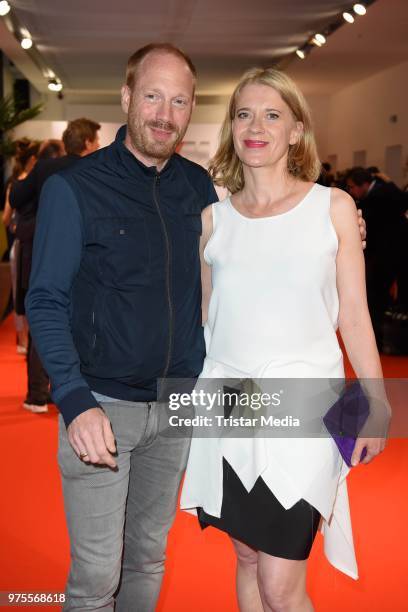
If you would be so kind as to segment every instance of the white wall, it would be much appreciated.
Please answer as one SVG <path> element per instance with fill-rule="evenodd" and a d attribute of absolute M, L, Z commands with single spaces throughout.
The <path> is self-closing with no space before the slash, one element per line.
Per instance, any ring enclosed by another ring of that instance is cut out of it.
<path fill-rule="evenodd" d="M 116 123 L 120 125 L 126 122 L 126 116 L 122 109 L 118 98 L 118 103 L 114 105 L 108 104 L 101 104 L 97 105 L 93 104 L 74 104 L 68 103 L 66 109 L 66 119 L 71 120 L 82 117 L 88 118 L 101 123 Z"/>
<path fill-rule="evenodd" d="M 60 100 L 55 93 L 50 93 L 46 94 L 40 93 L 32 86 L 30 88 L 30 99 L 31 107 L 41 102 L 43 105 L 43 110 L 38 117 L 38 121 L 62 121 L 67 120 L 66 103 L 64 98 Z M 36 119 L 32 121 L 37 121 Z"/>
<path fill-rule="evenodd" d="M 319 157 L 323 161 L 327 160 L 328 150 L 328 118 L 330 98 L 328 95 L 307 95 L 306 99 L 310 107 L 312 118 L 312 122 L 316 140 Z"/>
<path fill-rule="evenodd" d="M 408 153 L 408 113 L 407 109 L 408 89 L 408 62 L 398 65 L 388 69 L 341 91 L 330 98 L 327 120 L 327 154 L 338 154 L 338 168 L 343 169 L 353 165 L 353 152 L 366 150 L 366 166 L 376 165 L 385 171 L 385 151 L 387 146 L 402 145 L 402 165 L 405 165 Z M 402 183 L 408 180 L 406 173 L 401 171 L 400 175 Z M 392 115 L 397 115 L 397 123 L 392 123 L 390 119 Z"/>

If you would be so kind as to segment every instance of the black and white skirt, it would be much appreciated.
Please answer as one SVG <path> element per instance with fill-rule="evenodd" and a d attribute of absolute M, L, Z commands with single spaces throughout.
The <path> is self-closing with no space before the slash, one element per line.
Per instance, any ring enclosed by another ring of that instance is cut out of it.
<path fill-rule="evenodd" d="M 261 477 L 258 478 L 252 490 L 248 493 L 238 476 L 228 462 L 223 458 L 223 499 L 220 518 L 208 514 L 201 508 L 197 508 L 199 524 L 203 529 L 209 526 L 213 526 L 227 533 L 233 538 L 239 540 L 254 549 L 278 557 L 295 560 L 304 560 L 308 558 L 315 537 L 319 526 L 321 515 L 313 506 L 303 499 L 299 500 L 295 505 L 286 510 L 267 486 Z"/>

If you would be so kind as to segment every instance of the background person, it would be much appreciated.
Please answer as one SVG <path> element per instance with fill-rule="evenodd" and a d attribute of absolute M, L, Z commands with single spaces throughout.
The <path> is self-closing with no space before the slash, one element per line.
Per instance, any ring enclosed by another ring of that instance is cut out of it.
<path fill-rule="evenodd" d="M 335 182 L 335 178 L 333 172 L 332 174 L 332 169 L 331 165 L 327 162 L 323 162 L 321 165 L 321 170 L 319 176 L 316 181 L 318 183 L 322 185 L 327 187 L 334 186 Z"/>
<path fill-rule="evenodd" d="M 365 252 L 367 294 L 368 304 L 378 347 L 381 351 L 382 343 L 382 329 L 385 310 L 391 301 L 390 290 L 398 275 L 402 262 L 407 262 L 407 221 L 404 215 L 406 208 L 406 199 L 400 189 L 393 183 L 378 179 L 368 170 L 356 166 L 348 174 L 346 180 L 348 190 L 361 208 L 366 221 L 369 238 Z"/>
<path fill-rule="evenodd" d="M 57 172 L 70 166 L 81 158 L 95 151 L 99 148 L 98 132 L 100 128 L 100 124 L 85 118 L 79 118 L 68 123 L 62 137 L 62 142 L 55 140 L 44 141 L 39 150 L 39 158 L 34 170 L 27 176 L 22 174 L 19 179 L 12 184 L 9 197 L 11 206 L 20 217 L 26 218 L 24 236 L 24 250 L 25 254 L 23 268 L 24 288 L 19 304 L 19 312 L 25 313 L 24 302 L 25 295 L 28 289 L 31 270 L 33 244 L 37 214 L 41 190 L 47 178 Z M 34 413 L 43 413 L 48 411 L 49 391 L 49 378 L 41 362 L 30 334 L 28 339 L 27 374 L 27 393 L 23 404 L 24 408 Z"/>
<path fill-rule="evenodd" d="M 64 145 L 62 140 L 54 139 L 48 139 L 43 142 L 40 147 L 38 158 L 39 160 L 59 158 L 65 155 L 65 150 Z"/>
<path fill-rule="evenodd" d="M 12 292 L 17 340 L 17 354 L 27 354 L 28 346 L 28 327 L 24 312 L 23 303 L 25 295 L 22 288 L 22 284 L 24 281 L 24 264 L 27 253 L 21 243 L 17 232 L 18 214 L 14 211 L 10 204 L 10 192 L 14 184 L 18 181 L 27 177 L 34 167 L 37 160 L 40 143 L 24 138 L 15 142 L 16 149 L 13 161 L 14 161 L 11 175 L 7 183 L 5 193 L 5 203 L 2 218 L 4 224 L 8 231 L 8 235 L 10 247 L 10 266 L 12 286 Z M 23 230 L 23 226 L 26 221 L 22 219 L 20 225 L 20 232 L 23 238 L 25 233 Z"/>

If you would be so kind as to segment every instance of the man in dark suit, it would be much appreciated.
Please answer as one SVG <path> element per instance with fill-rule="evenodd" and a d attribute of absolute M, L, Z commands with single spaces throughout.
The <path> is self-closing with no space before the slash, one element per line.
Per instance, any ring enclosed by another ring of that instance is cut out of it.
<path fill-rule="evenodd" d="M 27 292 L 32 260 L 32 252 L 36 218 L 41 190 L 43 185 L 49 176 L 73 164 L 82 157 L 96 151 L 99 147 L 98 131 L 101 127 L 100 124 L 85 118 L 70 121 L 62 137 L 66 154 L 61 157 L 53 157 L 46 159 L 41 159 L 41 155 L 33 169 L 25 179 L 14 182 L 9 195 L 11 207 L 17 211 L 19 219 L 16 232 L 20 240 L 24 256 L 21 261 L 22 294 Z M 47 404 L 49 392 L 49 380 L 29 335 L 29 342 L 27 360 L 28 392 L 22 407 L 36 413 L 47 412 L 48 408 Z"/>
<path fill-rule="evenodd" d="M 347 186 L 350 193 L 359 204 L 366 222 L 368 238 L 367 247 L 365 251 L 367 294 L 368 304 L 379 349 L 382 343 L 382 327 L 384 312 L 390 300 L 390 289 L 397 276 L 399 264 L 403 259 L 407 247 L 404 240 L 407 222 L 404 214 L 406 210 L 406 200 L 400 189 L 393 183 L 378 179 L 367 170 L 363 168 L 356 167 L 351 170 L 347 177 Z"/>

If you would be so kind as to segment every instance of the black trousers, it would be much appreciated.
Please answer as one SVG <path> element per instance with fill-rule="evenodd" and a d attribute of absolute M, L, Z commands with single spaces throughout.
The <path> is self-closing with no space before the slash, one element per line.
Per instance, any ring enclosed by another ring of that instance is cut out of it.
<path fill-rule="evenodd" d="M 396 262 L 385 258 L 381 259 L 376 253 L 376 256 L 366 256 L 366 278 L 367 298 L 368 306 L 378 347 L 381 352 L 382 344 L 382 329 L 384 321 L 384 313 L 392 300 L 390 293 L 391 287 L 396 278 L 397 269 Z"/>
<path fill-rule="evenodd" d="M 43 405 L 48 403 L 49 395 L 49 378 L 43 367 L 30 334 L 28 340 L 27 363 L 27 376 L 28 382 L 27 395 L 25 401 L 27 403 L 37 405 Z"/>

